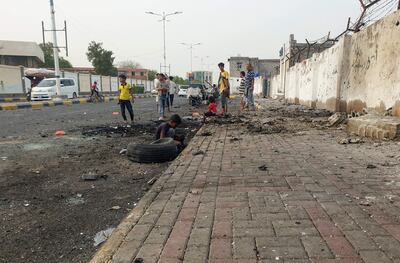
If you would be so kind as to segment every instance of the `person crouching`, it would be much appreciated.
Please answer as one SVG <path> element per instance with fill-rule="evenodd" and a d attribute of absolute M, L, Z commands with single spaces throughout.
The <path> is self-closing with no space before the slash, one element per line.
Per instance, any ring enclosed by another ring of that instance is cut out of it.
<path fill-rule="evenodd" d="M 168 122 L 163 123 L 157 128 L 156 133 L 155 139 L 157 140 L 166 138 L 170 138 L 174 139 L 177 145 L 183 145 L 183 140 L 185 139 L 179 138 L 176 135 L 175 129 L 182 123 L 181 117 L 177 114 L 173 114 L 170 118 Z"/>
<path fill-rule="evenodd" d="M 208 111 L 204 113 L 204 117 L 203 122 L 205 123 L 207 117 L 210 117 L 217 116 L 217 106 L 215 98 L 212 96 L 210 96 L 209 99 Z"/>

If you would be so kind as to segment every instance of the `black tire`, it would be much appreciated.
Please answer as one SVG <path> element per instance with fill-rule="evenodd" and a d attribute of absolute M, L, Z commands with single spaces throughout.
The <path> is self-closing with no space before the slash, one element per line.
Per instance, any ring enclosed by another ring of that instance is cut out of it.
<path fill-rule="evenodd" d="M 173 139 L 171 138 L 162 138 L 164 139 L 160 139 L 155 141 L 150 144 L 152 145 L 175 145 L 175 143 Z"/>
<path fill-rule="evenodd" d="M 178 150 L 176 145 L 171 138 L 170 140 L 161 141 L 157 141 L 152 144 L 132 144 L 128 145 L 127 151 L 127 155 L 130 160 L 135 162 L 142 163 L 161 163 L 171 161 L 175 159 L 178 154 Z"/>
<path fill-rule="evenodd" d="M 73 99 L 77 99 L 77 95 L 74 91 L 73 95 Z"/>

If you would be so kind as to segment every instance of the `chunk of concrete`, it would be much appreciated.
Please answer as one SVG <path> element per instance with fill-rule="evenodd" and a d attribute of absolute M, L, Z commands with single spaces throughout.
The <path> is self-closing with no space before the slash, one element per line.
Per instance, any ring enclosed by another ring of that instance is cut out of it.
<path fill-rule="evenodd" d="M 355 118 L 351 118 L 348 120 L 347 129 L 348 133 L 358 135 L 358 136 L 370 138 L 378 140 L 390 139 L 391 140 L 398 138 L 400 134 L 400 118 L 396 117 L 387 116 L 371 115 L 367 115 Z"/>
<path fill-rule="evenodd" d="M 330 124 L 330 126 L 334 126 L 338 125 L 342 123 L 346 120 L 346 113 L 345 113 L 338 112 L 328 118 L 328 120 Z"/>

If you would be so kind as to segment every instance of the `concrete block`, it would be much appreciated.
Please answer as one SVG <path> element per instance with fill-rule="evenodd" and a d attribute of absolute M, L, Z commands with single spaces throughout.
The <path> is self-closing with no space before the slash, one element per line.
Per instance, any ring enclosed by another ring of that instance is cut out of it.
<path fill-rule="evenodd" d="M 354 118 L 348 120 L 347 130 L 349 134 L 355 134 L 362 137 L 366 137 L 379 140 L 389 139 L 392 140 L 398 138 L 400 134 L 400 118 L 396 117 L 387 116 L 371 115 L 365 115 L 365 116 Z"/>

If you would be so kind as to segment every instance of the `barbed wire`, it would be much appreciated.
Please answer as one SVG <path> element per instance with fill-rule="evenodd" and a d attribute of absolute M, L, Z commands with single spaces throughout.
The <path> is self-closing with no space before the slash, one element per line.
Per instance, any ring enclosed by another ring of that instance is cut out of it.
<path fill-rule="evenodd" d="M 344 34 L 359 32 L 361 29 L 366 27 L 385 17 L 395 11 L 400 9 L 400 0 L 357 0 L 360 2 L 362 10 L 360 16 L 356 22 L 352 22 L 350 17 L 348 20 L 346 29 L 344 31 L 334 38 L 330 38 L 330 32 L 322 38 L 312 41 L 306 40 L 306 46 L 301 48 L 297 46 L 295 48 L 298 50 L 290 50 L 289 54 L 285 54 L 286 60 L 290 60 L 290 66 L 293 66 L 296 62 L 300 62 L 304 59 L 308 59 L 315 53 L 319 53 L 335 44 Z M 305 50 L 307 52 L 304 54 Z"/>

